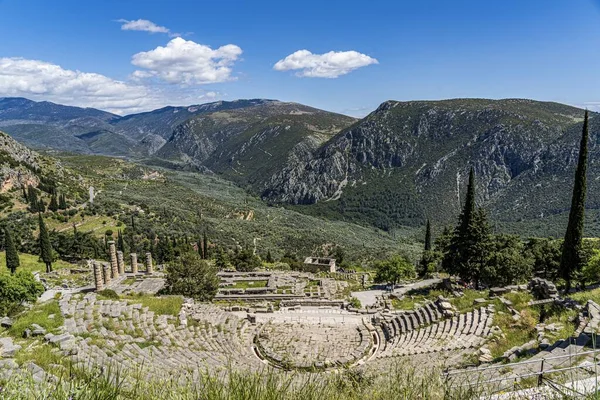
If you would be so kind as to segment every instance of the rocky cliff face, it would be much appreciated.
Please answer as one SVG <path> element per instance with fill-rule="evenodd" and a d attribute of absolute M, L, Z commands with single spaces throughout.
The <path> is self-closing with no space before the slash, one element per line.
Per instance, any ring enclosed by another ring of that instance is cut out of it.
<path fill-rule="evenodd" d="M 0 192 L 3 193 L 15 188 L 21 188 L 29 185 L 37 187 L 40 181 L 39 172 L 41 161 L 38 154 L 28 149 L 14 140 L 4 133 L 0 131 Z"/>
<path fill-rule="evenodd" d="M 431 102 L 386 102 L 362 121 L 340 133 L 312 154 L 300 153 L 290 156 L 282 170 L 274 174 L 261 189 L 263 197 L 270 201 L 297 204 L 319 204 L 323 208 L 365 219 L 385 227 L 383 222 L 420 224 L 425 217 L 446 221 L 453 220 L 459 210 L 469 168 L 473 166 L 477 174 L 479 203 L 489 208 L 495 218 L 511 220 L 558 212 L 568 207 L 570 195 L 568 185 L 576 159 L 583 111 L 569 106 L 525 100 L 504 100 L 498 101 L 472 99 Z M 592 151 L 598 132 L 597 115 L 592 117 Z M 556 181 L 562 182 L 557 192 L 541 189 Z M 541 195 L 549 195 L 547 204 L 540 204 Z M 598 173 L 592 164 L 591 174 Z M 597 191 L 594 183 L 590 190 Z"/>
<path fill-rule="evenodd" d="M 294 103 L 286 103 L 275 101 L 269 101 L 250 107 L 220 111 L 197 116 L 188 120 L 177 127 L 169 141 L 156 153 L 158 157 L 206 168 L 224 175 L 241 184 L 260 185 L 286 163 L 289 155 L 310 154 L 335 134 L 356 120 L 349 117 L 320 110 Z"/>

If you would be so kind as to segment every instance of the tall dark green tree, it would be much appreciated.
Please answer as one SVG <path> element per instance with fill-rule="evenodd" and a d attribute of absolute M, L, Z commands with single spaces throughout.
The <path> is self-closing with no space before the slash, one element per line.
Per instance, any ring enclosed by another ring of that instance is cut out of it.
<path fill-rule="evenodd" d="M 52 268 L 53 256 L 52 248 L 48 233 L 47 228 L 42 217 L 41 212 L 38 216 L 39 232 L 39 236 L 40 256 L 46 266 L 46 273 L 52 272 Z"/>
<path fill-rule="evenodd" d="M 430 221 L 431 220 L 427 219 L 425 237 L 424 251 L 428 251 L 432 249 L 432 243 L 431 226 Z"/>
<path fill-rule="evenodd" d="M 27 190 L 27 194 L 26 198 L 29 203 L 32 204 L 37 203 L 37 195 L 36 191 L 34 187 L 30 185 L 28 185 Z"/>
<path fill-rule="evenodd" d="M 67 201 L 66 203 L 66 198 L 64 194 L 61 194 L 59 197 L 59 209 L 64 210 L 68 208 Z"/>
<path fill-rule="evenodd" d="M 52 195 L 51 198 L 48 208 L 50 210 L 54 212 L 55 212 L 59 209 L 59 205 L 57 200 L 56 195 Z"/>
<path fill-rule="evenodd" d="M 442 268 L 448 272 L 457 275 L 466 281 L 471 281 L 478 287 L 481 279 L 481 274 L 489 259 L 492 245 L 491 229 L 487 220 L 487 216 L 484 210 L 480 208 L 476 209 L 475 198 L 475 180 L 473 167 L 471 168 L 469 176 L 469 182 L 464 207 L 459 219 L 459 222 L 455 229 L 447 251 L 444 255 L 442 262 Z"/>
<path fill-rule="evenodd" d="M 7 229 L 5 229 L 5 243 L 6 265 L 9 270 L 14 274 L 16 270 L 20 265 L 20 262 L 17 250 L 14 241 L 13 241 L 11 232 Z"/>
<path fill-rule="evenodd" d="M 424 250 L 420 261 L 418 267 L 418 273 L 420 277 L 424 277 L 427 273 L 429 269 L 430 264 L 436 260 L 433 254 L 432 247 L 432 243 L 431 226 L 430 221 L 431 220 L 427 219 L 425 237 Z"/>
<path fill-rule="evenodd" d="M 37 211 L 38 212 L 42 212 L 42 213 L 46 211 L 46 207 L 45 203 L 41 197 L 38 202 Z"/>
<path fill-rule="evenodd" d="M 174 250 L 172 245 L 172 241 L 167 236 L 163 236 L 159 238 L 158 243 L 156 247 L 157 259 L 159 263 L 163 263 L 173 261 L 174 257 Z"/>
<path fill-rule="evenodd" d="M 118 250 L 123 252 L 123 253 L 127 252 L 125 250 L 125 245 L 123 237 L 121 230 L 118 231 L 117 240 L 117 246 Z"/>
<path fill-rule="evenodd" d="M 269 249 L 267 252 L 267 254 L 265 260 L 268 263 L 273 263 L 274 261 L 274 260 L 270 251 Z"/>
<path fill-rule="evenodd" d="M 588 113 L 586 109 L 584 118 L 582 134 L 580 145 L 578 164 L 576 169 L 571 206 L 567 228 L 563 244 L 560 266 L 560 273 L 566 284 L 565 288 L 567 292 L 570 290 L 572 280 L 574 273 L 582 268 L 583 264 L 582 253 L 581 255 L 584 224 L 585 203 L 587 179 L 586 177 L 587 167 L 588 123 Z"/>
<path fill-rule="evenodd" d="M 208 259 L 208 241 L 206 232 L 205 230 L 203 234 L 203 238 L 202 255 L 203 259 Z"/>

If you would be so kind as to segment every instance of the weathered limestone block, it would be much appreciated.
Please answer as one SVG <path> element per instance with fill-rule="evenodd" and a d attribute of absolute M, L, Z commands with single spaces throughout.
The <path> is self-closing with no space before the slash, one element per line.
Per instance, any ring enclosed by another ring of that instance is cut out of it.
<path fill-rule="evenodd" d="M 109 244 L 110 260 L 111 264 L 112 278 L 114 279 L 118 278 L 119 274 L 119 269 L 117 257 L 116 253 L 116 249 L 115 242 L 113 241 L 109 241 L 108 244 Z"/>
<path fill-rule="evenodd" d="M 119 274 L 122 275 L 125 273 L 125 266 L 124 262 L 123 253 L 122 251 L 118 251 L 117 254 L 117 261 Z"/>
<path fill-rule="evenodd" d="M 94 261 L 93 262 L 94 279 L 95 283 L 96 291 L 100 291 L 104 290 L 104 283 L 103 276 L 102 267 L 98 262 Z"/>
<path fill-rule="evenodd" d="M 137 255 L 136 253 L 132 253 L 130 254 L 131 262 L 131 267 L 133 275 L 138 273 L 138 268 Z"/>
<path fill-rule="evenodd" d="M 108 285 L 111 281 L 111 269 L 109 265 L 102 265 L 104 273 L 103 275 L 104 279 L 104 284 Z"/>
<path fill-rule="evenodd" d="M 149 251 L 147 254 L 146 252 L 146 272 L 149 274 L 153 274 L 153 270 L 152 255 Z"/>

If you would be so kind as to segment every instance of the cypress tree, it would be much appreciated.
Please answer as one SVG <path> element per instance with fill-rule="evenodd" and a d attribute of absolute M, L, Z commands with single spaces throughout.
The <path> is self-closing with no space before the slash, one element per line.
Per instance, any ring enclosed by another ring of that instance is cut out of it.
<path fill-rule="evenodd" d="M 206 231 L 204 231 L 203 236 L 203 253 L 202 255 L 204 260 L 208 258 L 208 243 Z"/>
<path fill-rule="evenodd" d="M 268 263 L 273 263 L 274 261 L 271 253 L 270 250 L 268 250 L 265 260 Z"/>
<path fill-rule="evenodd" d="M 45 264 L 47 273 L 52 272 L 52 265 L 53 259 L 52 248 L 49 237 L 47 229 L 40 212 L 38 221 L 39 223 L 39 236 L 40 256 Z"/>
<path fill-rule="evenodd" d="M 426 225 L 425 241 L 424 250 L 426 251 L 430 251 L 432 247 L 432 243 L 431 228 L 430 221 L 428 218 Z"/>
<path fill-rule="evenodd" d="M 55 212 L 59 209 L 58 201 L 57 200 L 56 195 L 52 195 L 48 208 L 52 211 Z"/>
<path fill-rule="evenodd" d="M 42 213 L 46 211 L 46 206 L 42 198 L 40 198 L 38 203 L 37 212 L 41 212 Z"/>
<path fill-rule="evenodd" d="M 125 246 L 121 230 L 118 231 L 117 242 L 117 246 L 118 250 L 123 252 L 124 254 L 125 252 Z"/>
<path fill-rule="evenodd" d="M 135 220 L 133 214 L 131 217 L 131 225 L 132 231 L 135 231 Z"/>
<path fill-rule="evenodd" d="M 20 262 L 17 250 L 10 231 L 6 227 L 5 233 L 6 267 L 14 274 L 17 268 L 20 266 Z"/>
<path fill-rule="evenodd" d="M 426 225 L 425 240 L 424 249 L 421 260 L 418 265 L 418 273 L 420 277 L 425 277 L 426 273 L 427 275 L 429 265 L 432 260 L 432 250 L 431 252 L 432 247 L 431 228 L 429 219 L 428 218 Z"/>
<path fill-rule="evenodd" d="M 28 202 L 28 199 L 26 190 L 24 184 L 22 187 L 22 194 L 25 201 L 26 202 Z"/>
<path fill-rule="evenodd" d="M 460 217 L 460 224 L 459 228 L 462 233 L 466 233 L 470 224 L 472 223 L 474 215 L 476 210 L 475 199 L 475 185 L 474 170 L 472 166 L 470 170 L 466 196 L 465 203 L 463 210 Z"/>
<path fill-rule="evenodd" d="M 66 201 L 66 198 L 64 194 L 61 194 L 59 198 L 59 209 L 64 210 L 68 208 Z"/>
<path fill-rule="evenodd" d="M 31 203 L 37 202 L 37 195 L 35 189 L 30 185 L 28 185 L 27 192 L 27 200 Z"/>
<path fill-rule="evenodd" d="M 581 254 L 584 223 L 585 203 L 587 179 L 586 180 L 587 164 L 588 128 L 588 112 L 586 109 L 584 118 L 578 163 L 575 175 L 573 190 L 572 200 L 567 229 L 565 234 L 562 251 L 560 266 L 559 270 L 562 277 L 566 283 L 566 292 L 570 291 L 573 273 L 581 268 L 583 264 L 582 254 Z"/>

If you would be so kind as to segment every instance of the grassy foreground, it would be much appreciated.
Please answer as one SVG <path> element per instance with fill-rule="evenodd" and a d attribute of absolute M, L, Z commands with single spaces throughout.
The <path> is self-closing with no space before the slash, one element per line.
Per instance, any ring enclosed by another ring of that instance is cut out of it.
<path fill-rule="evenodd" d="M 124 375 L 117 371 L 89 371 L 85 372 L 69 369 L 56 379 L 37 382 L 29 374 L 15 374 L 4 382 L 0 377 L 0 399 L 27 400 L 41 399 L 50 400 L 158 400 L 162 399 L 175 400 L 350 400 L 370 399 L 375 400 L 450 400 L 491 399 L 491 395 L 484 395 L 479 387 L 459 388 L 447 386 L 438 370 L 424 370 L 420 371 L 397 364 L 384 374 L 369 375 L 359 370 L 348 370 L 335 375 L 315 374 L 283 373 L 266 370 L 252 373 L 231 371 L 221 376 L 206 372 L 193 379 L 180 376 L 160 381 L 149 381 L 142 375 Z M 558 394 L 552 399 L 593 399 L 595 395 L 573 397 Z"/>

